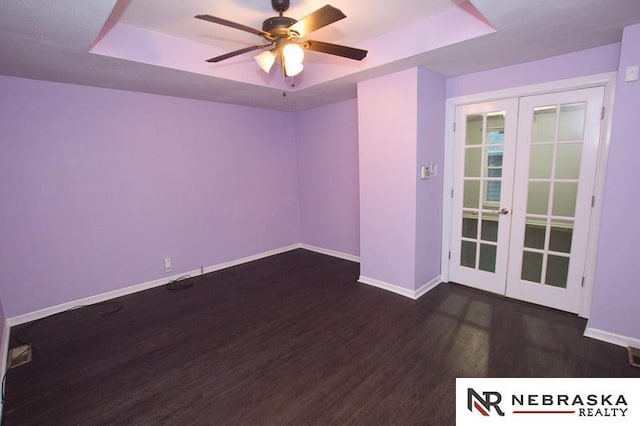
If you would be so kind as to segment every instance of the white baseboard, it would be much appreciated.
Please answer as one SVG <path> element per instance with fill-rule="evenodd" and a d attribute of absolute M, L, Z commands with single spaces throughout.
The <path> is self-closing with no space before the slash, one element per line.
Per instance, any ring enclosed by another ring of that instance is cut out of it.
<path fill-rule="evenodd" d="M 412 299 L 415 299 L 413 291 L 399 286 L 382 281 L 360 275 L 358 282 L 392 292 Z"/>
<path fill-rule="evenodd" d="M 621 346 L 626 347 L 630 346 L 636 348 L 640 348 L 640 339 L 635 338 L 621 335 L 597 329 L 589 327 L 588 323 L 583 334 L 584 336 Z"/>
<path fill-rule="evenodd" d="M 438 275 L 420 287 L 415 291 L 415 299 L 417 299 L 421 297 L 433 289 L 442 282 L 442 276 Z"/>
<path fill-rule="evenodd" d="M 208 273 L 224 269 L 257 260 L 267 257 L 297 249 L 302 247 L 297 243 L 293 244 L 268 251 L 238 259 L 223 263 L 203 268 L 204 273 Z M 196 270 L 195 276 L 200 274 L 200 270 Z M 179 275 L 185 275 L 184 273 Z"/>
<path fill-rule="evenodd" d="M 334 257 L 343 259 L 359 263 L 360 261 L 360 257 L 342 252 L 336 251 L 302 243 L 299 246 L 304 249 L 316 252 Z"/>
<path fill-rule="evenodd" d="M 8 318 L 6 322 L 9 327 L 14 326 L 43 318 L 81 306 L 95 304 L 119 297 L 131 294 L 152 288 L 161 286 L 184 275 L 197 276 L 201 274 L 200 268 L 180 273 L 139 284 L 122 288 L 88 297 L 64 303 L 32 312 Z M 296 249 L 301 247 L 299 243 L 291 245 L 249 256 L 239 259 L 203 268 L 203 273 L 208 273 L 238 265 Z"/>
<path fill-rule="evenodd" d="M 415 300 L 422 296 L 435 287 L 441 282 L 441 277 L 437 276 L 414 291 L 412 290 L 382 281 L 360 275 L 358 282 L 386 290 Z"/>

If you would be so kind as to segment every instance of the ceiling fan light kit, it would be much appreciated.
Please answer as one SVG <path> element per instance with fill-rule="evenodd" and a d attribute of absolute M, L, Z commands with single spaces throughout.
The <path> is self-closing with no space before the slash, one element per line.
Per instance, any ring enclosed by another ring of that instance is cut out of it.
<path fill-rule="evenodd" d="M 310 33 L 347 17 L 344 13 L 331 5 L 325 5 L 299 21 L 282 15 L 289 8 L 290 0 L 271 0 L 272 7 L 280 15 L 264 20 L 261 30 L 221 18 L 204 14 L 195 16 L 195 18 L 222 25 L 261 36 L 266 40 L 267 44 L 256 45 L 247 47 L 206 60 L 214 63 L 256 50 L 269 49 L 255 56 L 255 61 L 265 73 L 269 73 L 273 66 L 277 57 L 280 58 L 282 73 L 288 77 L 293 77 L 299 74 L 304 69 L 304 49 L 338 56 L 360 61 L 366 57 L 368 51 L 331 43 L 301 39 Z"/>

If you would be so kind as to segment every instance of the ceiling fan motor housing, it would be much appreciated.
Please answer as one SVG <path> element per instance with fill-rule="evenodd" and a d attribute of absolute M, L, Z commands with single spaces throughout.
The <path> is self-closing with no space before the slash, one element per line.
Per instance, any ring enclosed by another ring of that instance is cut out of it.
<path fill-rule="evenodd" d="M 288 9 L 289 7 L 290 1 L 288 0 L 273 0 L 271 2 L 272 4 L 272 8 L 280 13 L 282 13 Z"/>
<path fill-rule="evenodd" d="M 269 33 L 275 37 L 283 36 L 287 36 L 292 32 L 288 28 L 297 22 L 295 19 L 283 16 L 278 16 L 276 17 L 269 18 L 264 21 L 262 26 L 262 30 Z"/>

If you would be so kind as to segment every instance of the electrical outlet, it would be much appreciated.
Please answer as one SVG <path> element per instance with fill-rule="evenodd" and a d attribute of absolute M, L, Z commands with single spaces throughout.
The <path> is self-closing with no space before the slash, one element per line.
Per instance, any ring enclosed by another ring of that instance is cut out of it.
<path fill-rule="evenodd" d="M 636 65 L 632 66 L 628 66 L 625 71 L 625 76 L 624 81 L 627 82 L 637 81 L 639 78 L 640 69 L 640 65 Z"/>
<path fill-rule="evenodd" d="M 171 272 L 172 268 L 172 261 L 170 257 L 166 257 L 164 260 L 165 273 L 166 272 Z"/>

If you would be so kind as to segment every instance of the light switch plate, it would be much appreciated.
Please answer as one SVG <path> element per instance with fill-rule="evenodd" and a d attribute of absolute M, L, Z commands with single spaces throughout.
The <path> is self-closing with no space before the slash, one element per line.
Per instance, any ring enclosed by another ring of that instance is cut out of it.
<path fill-rule="evenodd" d="M 429 165 L 424 165 L 420 166 L 420 175 L 421 179 L 428 179 L 432 177 L 437 176 L 438 168 L 438 166 L 432 162 L 430 162 Z"/>
<path fill-rule="evenodd" d="M 626 68 L 625 73 L 625 77 L 624 81 L 627 82 L 637 81 L 639 77 L 640 67 L 640 65 L 636 65 L 634 66 L 630 66 Z"/>

